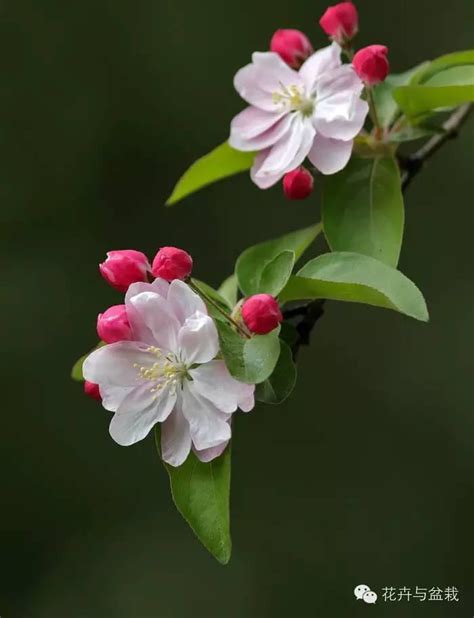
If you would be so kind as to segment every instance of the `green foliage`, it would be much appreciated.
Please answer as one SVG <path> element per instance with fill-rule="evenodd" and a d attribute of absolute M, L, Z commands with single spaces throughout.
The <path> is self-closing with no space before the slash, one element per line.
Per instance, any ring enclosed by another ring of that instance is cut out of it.
<path fill-rule="evenodd" d="M 229 512 L 231 464 L 231 449 L 229 445 L 223 454 L 218 458 L 208 463 L 200 462 L 194 453 L 190 453 L 186 461 L 180 467 L 173 467 L 163 462 L 169 476 L 172 496 L 176 507 L 204 546 L 221 564 L 227 564 L 231 555 L 230 519 Z M 160 429 L 158 424 L 155 430 L 155 441 L 158 452 L 161 458 Z"/>
<path fill-rule="evenodd" d="M 256 399 L 261 402 L 271 404 L 278 404 L 283 402 L 292 392 L 296 383 L 297 373 L 296 367 L 293 361 L 291 349 L 284 341 L 280 341 L 281 349 L 280 355 L 276 366 L 271 376 L 261 384 L 257 385 L 256 392 Z"/>
<path fill-rule="evenodd" d="M 374 90 L 375 103 L 377 108 L 377 115 L 380 122 L 383 127 L 389 127 L 396 118 L 400 110 L 393 96 L 394 89 L 400 86 L 407 85 L 415 74 L 423 68 L 427 67 L 429 63 L 425 62 L 401 74 L 390 74 L 385 81 L 376 86 Z"/>
<path fill-rule="evenodd" d="M 222 309 L 228 313 L 233 307 L 233 305 L 230 305 L 227 299 L 217 291 L 213 288 L 204 282 L 196 279 L 192 279 L 191 282 L 201 291 L 206 295 L 215 303 Z M 206 303 L 210 314 L 214 316 L 216 309 L 210 303 Z M 217 317 L 220 317 L 220 314 L 217 314 Z"/>
<path fill-rule="evenodd" d="M 463 66 L 474 65 L 474 50 L 465 50 L 444 55 L 430 62 L 422 64 L 417 71 L 413 75 L 410 81 L 410 85 L 417 85 L 425 83 L 439 73 L 451 68 Z"/>
<path fill-rule="evenodd" d="M 240 288 L 247 297 L 261 292 L 262 276 L 267 266 L 283 252 L 293 252 L 295 261 L 297 261 L 322 230 L 321 223 L 288 234 L 279 238 L 261 243 L 249 248 L 241 254 L 236 263 L 236 274 Z M 278 259 L 288 264 L 290 259 L 286 256 Z M 269 284 L 270 274 L 266 274 L 264 284 Z M 278 288 L 276 279 L 272 289 Z M 269 266 L 269 273 L 273 272 L 273 267 Z"/>
<path fill-rule="evenodd" d="M 440 110 L 447 107 L 457 106 L 461 104 L 474 101 L 474 86 L 470 85 L 456 85 L 452 86 L 409 86 L 398 88 L 394 91 L 394 96 L 400 107 L 408 116 L 413 117 L 432 110 Z"/>
<path fill-rule="evenodd" d="M 165 204 L 171 206 L 189 195 L 202 188 L 219 180 L 249 169 L 252 166 L 255 153 L 240 152 L 234 149 L 226 142 L 196 161 L 185 173 L 180 179 L 176 185 L 171 195 Z"/>
<path fill-rule="evenodd" d="M 238 291 L 238 287 L 236 275 L 232 273 L 232 275 L 225 279 L 217 291 L 220 296 L 226 300 L 230 308 L 233 308 L 237 302 Z"/>
<path fill-rule="evenodd" d="M 279 327 L 265 335 L 255 335 L 250 338 L 245 338 L 238 334 L 227 322 L 217 321 L 221 351 L 229 371 L 236 379 L 246 383 L 257 384 L 265 381 L 273 372 L 280 354 Z"/>
<path fill-rule="evenodd" d="M 325 177 L 323 191 L 323 218 L 324 232 L 331 249 L 335 251 L 347 251 L 371 256 L 391 266 L 397 266 L 402 243 L 404 222 L 404 204 L 400 186 L 399 168 L 393 157 L 359 158 L 354 156 L 347 166 L 338 174 Z"/>
<path fill-rule="evenodd" d="M 283 301 L 323 298 L 333 300 L 357 302 L 392 309 L 421 321 L 428 321 L 429 317 L 424 298 L 416 285 L 400 272 L 371 257 L 347 252 L 323 254 L 306 264 L 295 276 L 291 277 L 281 296 Z"/>
<path fill-rule="evenodd" d="M 295 261 L 295 253 L 292 251 L 284 251 L 278 254 L 273 260 L 266 264 L 261 275 L 259 287 L 261 293 L 266 293 L 276 297 L 286 284 L 292 272 Z"/>

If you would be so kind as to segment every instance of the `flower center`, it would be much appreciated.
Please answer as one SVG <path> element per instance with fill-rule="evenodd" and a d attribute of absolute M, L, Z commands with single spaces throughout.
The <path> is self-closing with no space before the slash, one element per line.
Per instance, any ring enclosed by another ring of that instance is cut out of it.
<path fill-rule="evenodd" d="M 171 386 L 174 393 L 176 388 L 183 380 L 187 376 L 188 367 L 178 359 L 175 355 L 170 353 L 165 355 L 160 348 L 150 346 L 145 350 L 157 358 L 156 362 L 148 366 L 141 366 L 136 363 L 132 366 L 138 370 L 139 378 L 153 383 L 153 386 L 149 392 L 155 393 L 155 399 L 161 390 L 167 386 Z"/>
<path fill-rule="evenodd" d="M 302 88 L 295 85 L 286 86 L 280 82 L 281 91 L 272 93 L 273 104 L 281 106 L 283 110 L 293 111 L 297 111 L 301 113 L 305 116 L 311 116 L 314 110 L 315 103 L 313 98 L 308 98 Z"/>

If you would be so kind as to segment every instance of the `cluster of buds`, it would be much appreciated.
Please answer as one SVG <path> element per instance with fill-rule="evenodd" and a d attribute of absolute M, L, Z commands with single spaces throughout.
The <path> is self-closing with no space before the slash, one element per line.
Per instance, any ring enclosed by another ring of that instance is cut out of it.
<path fill-rule="evenodd" d="M 151 265 L 145 254 L 134 250 L 118 250 L 107 253 L 107 259 L 98 266 L 102 276 L 110 285 L 121 292 L 126 292 L 133 283 L 148 282 L 155 278 L 163 279 L 169 282 L 177 279 L 184 280 L 189 280 L 193 266 L 192 257 L 184 250 L 174 247 L 163 247 L 157 253 Z M 257 294 L 244 301 L 241 310 L 241 318 L 249 332 L 255 334 L 266 334 L 275 329 L 283 319 L 277 300 L 268 294 Z M 127 315 L 126 306 L 122 304 L 113 306 L 97 316 L 97 333 L 101 341 L 107 344 L 111 344 L 123 341 L 133 340 L 132 331 Z M 84 392 L 92 398 L 101 401 L 99 386 L 88 381 L 84 381 Z"/>
<path fill-rule="evenodd" d="M 387 58 L 388 48 L 382 45 L 371 45 L 358 50 L 354 55 L 352 49 L 352 42 L 359 29 L 359 19 L 357 10 L 353 3 L 349 1 L 328 7 L 318 22 L 321 27 L 331 40 L 337 42 L 350 58 L 355 71 L 362 81 L 370 88 L 385 80 L 389 72 L 389 63 Z M 313 54 L 313 47 L 307 35 L 296 29 L 279 29 L 274 34 L 270 43 L 270 50 L 278 54 L 292 69 L 299 69 L 306 59 Z M 306 168 L 301 167 L 286 174 L 283 179 L 283 190 L 286 197 L 291 200 L 304 200 L 312 193 L 314 180 L 312 175 Z"/>

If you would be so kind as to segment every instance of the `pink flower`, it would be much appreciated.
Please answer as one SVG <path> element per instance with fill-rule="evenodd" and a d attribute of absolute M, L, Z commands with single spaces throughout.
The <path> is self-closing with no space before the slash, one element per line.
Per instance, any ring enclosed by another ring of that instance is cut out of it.
<path fill-rule="evenodd" d="M 385 80 L 389 72 L 389 63 L 387 58 L 388 48 L 382 45 L 372 45 L 359 50 L 354 56 L 353 61 L 354 69 L 361 79 L 370 86 L 372 86 Z"/>
<path fill-rule="evenodd" d="M 100 339 L 106 343 L 110 344 L 120 341 L 131 339 L 131 328 L 128 319 L 125 305 L 117 305 L 109 308 L 103 313 L 99 314 L 97 321 L 97 332 Z"/>
<path fill-rule="evenodd" d="M 157 253 L 153 261 L 152 268 L 152 272 L 155 277 L 159 277 L 168 281 L 176 279 L 185 279 L 191 274 L 193 266 L 193 261 L 191 256 L 183 250 L 175 247 L 163 247 Z"/>
<path fill-rule="evenodd" d="M 280 324 L 283 319 L 277 300 L 269 294 L 257 294 L 249 298 L 243 303 L 241 312 L 243 320 L 248 329 L 253 333 L 262 335 L 271 332 Z"/>
<path fill-rule="evenodd" d="M 275 184 L 287 173 L 299 167 L 307 157 L 316 168 L 324 174 L 333 174 L 344 168 L 352 152 L 353 140 L 362 128 L 368 111 L 368 104 L 360 98 L 363 84 L 351 65 L 342 65 L 340 57 L 341 49 L 337 43 L 316 52 L 305 61 L 298 73 L 290 68 L 277 54 L 270 52 L 253 54 L 251 63 L 237 73 L 234 82 L 237 91 L 251 105 L 232 120 L 229 144 L 237 150 L 258 152 L 251 173 L 252 180 L 261 188 L 265 189 Z"/>
<path fill-rule="evenodd" d="M 86 380 L 84 382 L 84 391 L 86 395 L 98 401 L 102 401 L 102 399 L 99 388 L 98 384 L 93 383 Z"/>
<path fill-rule="evenodd" d="M 346 43 L 352 39 L 358 31 L 358 14 L 356 8 L 352 2 L 342 2 L 328 8 L 320 19 L 319 23 L 326 34 L 341 45 Z"/>
<path fill-rule="evenodd" d="M 101 347 L 90 354 L 83 364 L 83 372 L 86 379 L 99 385 L 104 408 L 114 413 L 109 430 L 113 439 L 120 445 L 130 445 L 145 438 L 156 423 L 161 423 L 161 448 L 164 461 L 175 467 L 184 463 L 192 447 L 201 461 L 209 461 L 222 453 L 231 437 L 230 419 L 236 410 L 250 411 L 254 406 L 254 386 L 239 382 L 230 375 L 224 361 L 216 359 L 219 349 L 217 329 L 202 300 L 183 281 L 175 280 L 170 283 L 158 278 L 152 284 L 136 283 L 130 287 L 124 300 L 132 333 L 132 341 L 122 341 Z"/>
<path fill-rule="evenodd" d="M 278 54 L 287 64 L 293 68 L 298 69 L 305 60 L 313 53 L 313 49 L 309 40 L 305 34 L 298 30 L 290 29 L 280 29 L 275 32 L 271 40 L 270 46 L 270 50 Z"/>
<path fill-rule="evenodd" d="M 150 266 L 147 258 L 143 253 L 133 250 L 116 250 L 107 253 L 107 259 L 99 265 L 100 272 L 103 278 L 113 287 L 121 292 L 125 292 L 131 284 L 140 281 L 146 281 Z"/>
<path fill-rule="evenodd" d="M 314 179 L 310 172 L 305 168 L 301 166 L 295 170 L 286 174 L 283 179 L 283 189 L 286 197 L 291 200 L 301 200 L 306 198 L 313 192 Z"/>

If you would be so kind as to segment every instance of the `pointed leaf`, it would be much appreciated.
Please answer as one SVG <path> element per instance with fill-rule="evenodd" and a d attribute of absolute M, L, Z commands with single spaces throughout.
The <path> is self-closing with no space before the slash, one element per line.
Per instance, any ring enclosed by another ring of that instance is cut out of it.
<path fill-rule="evenodd" d="M 284 341 L 280 341 L 281 349 L 280 356 L 276 366 L 271 376 L 261 384 L 257 385 L 256 392 L 256 399 L 261 402 L 271 404 L 277 404 L 281 403 L 290 395 L 294 388 L 296 382 L 297 374 L 295 363 L 293 361 L 291 349 Z"/>
<path fill-rule="evenodd" d="M 450 53 L 442 56 L 428 63 L 426 63 L 415 73 L 410 81 L 410 85 L 415 85 L 425 83 L 434 76 L 441 72 L 451 68 L 469 65 L 474 65 L 474 50 L 466 50 Z"/>
<path fill-rule="evenodd" d="M 216 324 L 219 334 L 221 352 L 223 356 L 230 373 L 238 380 L 250 384 L 257 384 L 266 380 L 273 372 L 280 354 L 279 327 L 265 335 L 255 335 L 248 339 L 241 336 L 237 333 L 225 322 L 217 321 Z"/>
<path fill-rule="evenodd" d="M 404 204 L 401 190 L 399 169 L 395 160 L 391 157 L 363 158 L 353 157 L 345 169 L 335 175 L 325 177 L 323 191 L 323 222 L 325 235 L 332 251 L 346 251 L 364 254 L 375 258 L 391 266 L 397 266 L 402 243 L 404 222 Z"/>
<path fill-rule="evenodd" d="M 281 301 L 323 298 L 333 300 L 357 302 L 391 309 L 422 321 L 428 321 L 429 317 L 424 298 L 418 288 L 402 273 L 370 257 L 353 253 L 342 252 L 325 254 L 309 262 L 290 280 L 280 296 Z"/>
<path fill-rule="evenodd" d="M 230 308 L 233 308 L 237 302 L 238 287 L 237 280 L 235 273 L 223 281 L 221 285 L 218 290 L 218 292 L 228 303 Z"/>
<path fill-rule="evenodd" d="M 276 297 L 286 284 L 291 274 L 295 261 L 295 255 L 293 251 L 284 251 L 276 256 L 273 260 L 267 263 L 262 273 L 259 288 L 261 293 L 266 293 Z"/>
<path fill-rule="evenodd" d="M 414 117 L 428 111 L 457 106 L 465 103 L 474 101 L 474 86 L 470 85 L 454 85 L 452 86 L 405 86 L 395 89 L 394 96 L 400 107 L 408 116 Z"/>
<path fill-rule="evenodd" d="M 166 203 L 167 206 L 171 206 L 196 191 L 219 180 L 244 171 L 250 169 L 253 163 L 256 153 L 241 152 L 234 149 L 226 142 L 196 161 L 185 173 L 178 182 Z"/>
<path fill-rule="evenodd" d="M 169 476 L 172 496 L 178 510 L 190 526 L 200 541 L 213 556 L 222 564 L 228 564 L 231 554 L 230 517 L 229 513 L 231 464 L 231 449 L 229 445 L 221 456 L 208 463 L 202 463 L 192 451 L 183 465 L 176 467 L 171 466 L 163 462 Z M 157 449 L 161 458 L 160 430 L 157 424 L 155 434 L 155 440 Z"/>
<path fill-rule="evenodd" d="M 244 294 L 248 296 L 259 293 L 261 289 L 260 287 L 262 274 L 266 266 L 271 262 L 281 253 L 285 251 L 291 251 L 295 253 L 295 262 L 300 258 L 303 253 L 319 234 L 322 228 L 321 223 L 296 231 L 276 239 L 264 242 L 249 248 L 241 254 L 236 263 L 236 273 L 240 289 Z"/>

